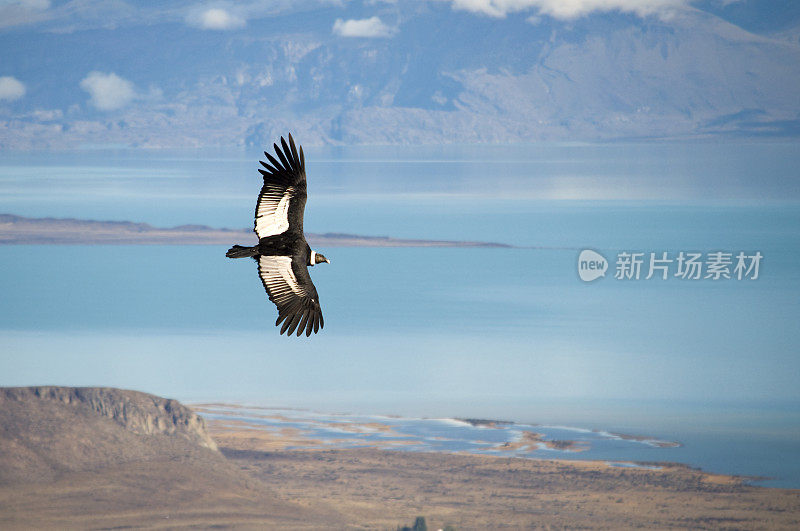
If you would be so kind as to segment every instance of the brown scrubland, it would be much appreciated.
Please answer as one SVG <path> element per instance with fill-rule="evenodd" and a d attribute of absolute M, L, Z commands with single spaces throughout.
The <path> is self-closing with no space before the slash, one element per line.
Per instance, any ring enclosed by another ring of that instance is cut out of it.
<path fill-rule="evenodd" d="M 287 450 L 281 438 L 298 437 L 292 430 L 265 435 L 234 423 L 207 423 L 193 411 L 174 401 L 132 391 L 100 388 L 37 387 L 0 389 L 0 529 L 139 528 L 395 529 L 412 524 L 418 516 L 424 516 L 429 529 L 577 528 L 800 529 L 800 491 L 747 486 L 741 478 L 709 474 L 680 465 L 665 465 L 660 469 L 612 468 L 601 462 L 544 460 L 452 454 L 406 452 L 367 448 L 340 450 Z"/>

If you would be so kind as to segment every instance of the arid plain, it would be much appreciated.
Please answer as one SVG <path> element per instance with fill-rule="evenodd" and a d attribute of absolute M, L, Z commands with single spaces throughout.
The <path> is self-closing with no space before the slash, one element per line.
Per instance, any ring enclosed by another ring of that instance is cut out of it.
<path fill-rule="evenodd" d="M 0 393 L 0 527 L 7 529 L 54 528 L 172 528 L 395 529 L 423 515 L 431 529 L 576 528 L 796 529 L 800 524 L 800 491 L 747 486 L 741 478 L 713 475 L 678 465 L 663 466 L 660 470 L 615 468 L 600 462 L 543 460 L 452 454 L 399 452 L 370 448 L 338 450 L 286 450 L 283 438 L 292 436 L 291 432 L 269 436 L 244 427 L 211 421 L 208 426 L 199 415 L 177 402 L 137 392 L 102 388 L 3 388 Z"/>

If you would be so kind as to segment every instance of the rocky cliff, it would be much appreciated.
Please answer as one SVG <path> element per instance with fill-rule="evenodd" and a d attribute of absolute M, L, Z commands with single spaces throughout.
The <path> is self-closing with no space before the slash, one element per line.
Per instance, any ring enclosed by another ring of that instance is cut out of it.
<path fill-rule="evenodd" d="M 82 388 L 45 386 L 41 387 L 0 388 L 0 407 L 5 406 L 4 402 L 11 400 L 20 402 L 34 400 L 50 401 L 72 406 L 78 409 L 88 409 L 98 414 L 113 420 L 133 433 L 147 435 L 161 434 L 176 435 L 184 438 L 203 447 L 216 450 L 216 445 L 207 433 L 204 420 L 176 400 L 163 398 L 141 392 L 108 388 L 98 388 L 88 387 Z"/>
<path fill-rule="evenodd" d="M 343 528 L 337 512 L 329 508 L 300 506 L 282 498 L 244 470 L 224 457 L 207 433 L 203 419 L 178 402 L 140 392 L 107 388 L 26 387 L 22 388 L 0 388 L 0 529 L 177 528 L 250 528 L 254 529 Z"/>
<path fill-rule="evenodd" d="M 140 392 L 108 388 L 24 387 L 20 388 L 0 388 L 0 483 L 6 480 L 49 480 L 66 471 L 91 470 L 127 462 L 159 458 L 177 459 L 188 458 L 216 459 L 216 445 L 207 433 L 203 419 L 175 400 L 162 398 Z"/>

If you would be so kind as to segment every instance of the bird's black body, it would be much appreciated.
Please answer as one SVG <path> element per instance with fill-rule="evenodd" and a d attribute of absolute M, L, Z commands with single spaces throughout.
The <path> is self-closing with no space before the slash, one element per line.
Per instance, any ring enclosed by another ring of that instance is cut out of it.
<path fill-rule="evenodd" d="M 260 162 L 265 169 L 259 169 L 264 181 L 256 206 L 254 230 L 259 238 L 258 244 L 252 247 L 234 246 L 225 254 L 230 258 L 252 257 L 259 263 L 259 275 L 270 300 L 277 305 L 279 313 L 276 326 L 283 322 L 280 333 L 290 335 L 297 330 L 297 335 L 316 333 L 324 324 L 318 295 L 308 271 L 308 267 L 328 260 L 322 255 L 312 251 L 305 239 L 303 231 L 303 219 L 306 200 L 306 185 L 305 162 L 302 148 L 296 149 L 293 138 L 289 134 L 289 144 L 281 137 L 281 147 L 274 143 L 276 158 L 265 152 L 268 162 Z"/>
<path fill-rule="evenodd" d="M 303 235 L 289 232 L 283 234 L 270 236 L 260 239 L 258 246 L 259 254 L 268 255 L 283 255 L 301 253 L 305 256 L 305 262 L 307 262 L 311 252 L 310 246 L 307 243 Z"/>

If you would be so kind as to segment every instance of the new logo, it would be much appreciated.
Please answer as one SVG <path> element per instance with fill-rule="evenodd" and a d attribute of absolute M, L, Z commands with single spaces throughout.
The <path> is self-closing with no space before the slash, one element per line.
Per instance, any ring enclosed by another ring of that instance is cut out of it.
<path fill-rule="evenodd" d="M 600 254 L 592 250 L 586 249 L 582 250 L 578 258 L 578 273 L 581 280 L 585 282 L 590 282 L 604 276 L 608 268 L 608 261 Z"/>

